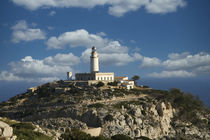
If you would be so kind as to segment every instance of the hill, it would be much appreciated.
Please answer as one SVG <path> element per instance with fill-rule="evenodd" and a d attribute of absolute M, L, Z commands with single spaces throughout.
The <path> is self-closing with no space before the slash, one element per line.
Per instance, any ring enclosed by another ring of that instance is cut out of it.
<path fill-rule="evenodd" d="M 4 102 L 0 103 L 0 117 L 2 117 L 18 121 L 14 124 L 8 123 L 15 130 L 19 122 L 21 127 L 26 122 L 31 124 L 30 131 L 35 130 L 48 137 L 56 139 L 62 138 L 67 139 L 72 139 L 80 137 L 79 139 L 115 139 L 119 138 L 148 139 L 202 139 L 210 140 L 210 113 L 209 108 L 206 107 L 199 98 L 182 92 L 178 89 L 172 89 L 168 91 L 160 90 L 156 90 L 148 88 L 136 88 L 131 90 L 121 89 L 116 86 L 105 86 L 101 87 L 93 86 L 79 87 L 74 84 L 63 81 L 56 81 L 58 82 L 49 83 L 42 85 L 27 92 L 16 96 Z M 18 138 L 20 137 L 20 133 L 16 133 Z M 33 134 L 34 138 L 38 135 Z M 97 137 L 90 137 L 92 136 L 99 136 Z"/>

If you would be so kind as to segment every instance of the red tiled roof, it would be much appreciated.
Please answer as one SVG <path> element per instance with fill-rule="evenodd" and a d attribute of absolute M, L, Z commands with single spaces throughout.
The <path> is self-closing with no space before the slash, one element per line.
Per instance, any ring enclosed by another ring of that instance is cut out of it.
<path fill-rule="evenodd" d="M 125 78 L 127 77 L 115 77 L 115 79 L 118 79 Z"/>

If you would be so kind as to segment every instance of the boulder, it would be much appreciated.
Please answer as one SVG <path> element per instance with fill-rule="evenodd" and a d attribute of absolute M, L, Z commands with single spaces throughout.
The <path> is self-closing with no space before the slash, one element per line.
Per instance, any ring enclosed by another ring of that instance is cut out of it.
<path fill-rule="evenodd" d="M 0 127 L 0 137 L 2 134 L 2 129 Z"/>
<path fill-rule="evenodd" d="M 83 130 L 82 131 L 86 133 L 91 135 L 92 136 L 99 136 L 101 132 L 101 127 L 97 127 L 99 128 L 91 128 Z"/>
<path fill-rule="evenodd" d="M 1 131 L 2 131 L 0 136 L 3 137 L 12 137 L 13 133 L 13 128 L 11 127 L 7 124 L 1 121 L 0 122 L 0 127 Z"/>

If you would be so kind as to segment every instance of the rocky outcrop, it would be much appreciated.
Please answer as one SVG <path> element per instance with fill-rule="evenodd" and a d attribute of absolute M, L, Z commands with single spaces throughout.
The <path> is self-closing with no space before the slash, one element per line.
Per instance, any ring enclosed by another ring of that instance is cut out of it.
<path fill-rule="evenodd" d="M 160 138 L 164 136 L 174 135 L 176 131 L 171 131 L 172 128 L 170 124 L 173 117 L 173 115 L 174 111 L 169 103 L 167 104 L 168 108 L 166 108 L 166 104 L 163 102 L 157 105 L 145 106 L 144 108 L 140 105 L 130 105 L 131 111 L 129 112 L 125 111 L 113 112 L 112 114 L 114 119 L 110 122 L 106 122 L 103 127 L 103 135 L 105 135 L 109 137 L 120 133 L 123 134 L 129 135 L 131 137 L 136 138 L 142 136 L 146 136 L 152 139 L 155 139 Z M 162 113 L 157 113 L 160 112 Z"/>
<path fill-rule="evenodd" d="M 35 123 L 35 124 L 43 126 L 50 129 L 56 130 L 57 132 L 64 133 L 66 129 L 71 128 L 83 129 L 87 129 L 88 128 L 86 124 L 87 123 L 84 123 L 75 119 L 76 120 L 74 120 L 70 118 L 51 118 L 47 119 L 39 120 L 33 123 Z"/>
<path fill-rule="evenodd" d="M 0 121 L 0 138 L 4 138 L 8 140 L 15 140 L 16 138 L 16 136 L 13 136 L 13 128 L 11 127 L 6 123 L 2 121 Z"/>
<path fill-rule="evenodd" d="M 101 127 L 97 127 L 99 128 L 92 128 L 81 130 L 84 132 L 91 135 L 92 136 L 99 136 L 101 133 Z"/>
<path fill-rule="evenodd" d="M 82 130 L 85 132 L 94 136 L 101 135 L 108 137 L 118 134 L 124 134 L 136 139 L 143 136 L 156 140 L 163 139 L 182 139 L 186 138 L 191 139 L 206 140 L 210 139 L 210 113 L 201 107 L 198 108 L 199 102 L 195 101 L 191 96 L 187 97 L 177 91 L 178 93 L 157 90 L 142 91 L 137 89 L 128 91 L 121 89 L 105 89 L 107 90 L 87 87 L 79 88 L 72 86 L 68 93 L 55 93 L 49 84 L 39 89 L 33 93 L 26 93 L 22 95 L 19 95 L 6 102 L 0 104 L 0 116 L 4 116 L 12 119 L 16 119 L 20 121 L 27 121 L 31 122 L 37 126 L 35 130 L 46 135 L 51 136 L 51 132 L 47 130 L 46 131 L 40 128 L 44 127 L 50 130 L 54 130 L 55 134 L 53 137 L 57 138 L 68 129 L 75 128 Z M 2 128 L 0 130 L 0 134 L 5 136 L 6 131 Z M 60 87 L 65 86 L 60 83 Z"/>

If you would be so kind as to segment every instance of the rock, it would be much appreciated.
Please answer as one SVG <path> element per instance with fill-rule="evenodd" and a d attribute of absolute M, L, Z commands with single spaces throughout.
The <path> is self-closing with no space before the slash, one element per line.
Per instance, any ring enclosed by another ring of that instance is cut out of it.
<path fill-rule="evenodd" d="M 3 136 L 6 137 L 11 137 L 13 134 L 13 128 L 11 127 L 6 127 L 5 129 L 4 127 Z"/>
<path fill-rule="evenodd" d="M 139 129 L 135 129 L 134 131 L 135 137 L 140 137 L 141 135 L 140 130 Z"/>
<path fill-rule="evenodd" d="M 131 111 L 132 115 L 137 116 L 137 117 L 141 115 L 142 115 L 141 110 L 140 108 L 133 108 Z"/>
<path fill-rule="evenodd" d="M 2 130 L 0 127 L 0 136 L 1 136 L 3 131 Z"/>
<path fill-rule="evenodd" d="M 135 118 L 134 123 L 138 126 L 142 124 L 142 122 L 141 118 Z"/>
<path fill-rule="evenodd" d="M 11 137 L 10 140 L 16 140 L 17 139 L 17 135 L 16 137 L 15 135 Z"/>
<path fill-rule="evenodd" d="M 99 136 L 101 132 L 101 127 L 97 127 L 99 128 L 93 128 L 82 130 L 84 132 L 91 135 L 92 136 Z"/>
<path fill-rule="evenodd" d="M 89 110 L 81 116 L 81 121 L 86 123 L 88 125 L 86 126 L 93 127 L 100 127 L 101 125 L 101 121 L 97 114 L 97 111 L 94 109 L 90 110 Z"/>
<path fill-rule="evenodd" d="M 121 121 L 119 123 L 120 126 L 125 126 L 126 124 L 125 120 Z"/>
<path fill-rule="evenodd" d="M 12 137 L 13 133 L 13 128 L 11 127 L 7 124 L 1 121 L 0 122 L 0 128 L 2 132 L 0 133 L 2 133 L 1 136 L 4 137 Z"/>
<path fill-rule="evenodd" d="M 133 118 L 130 116 L 129 115 L 126 119 L 126 123 L 130 126 L 134 125 L 133 124 Z"/>

